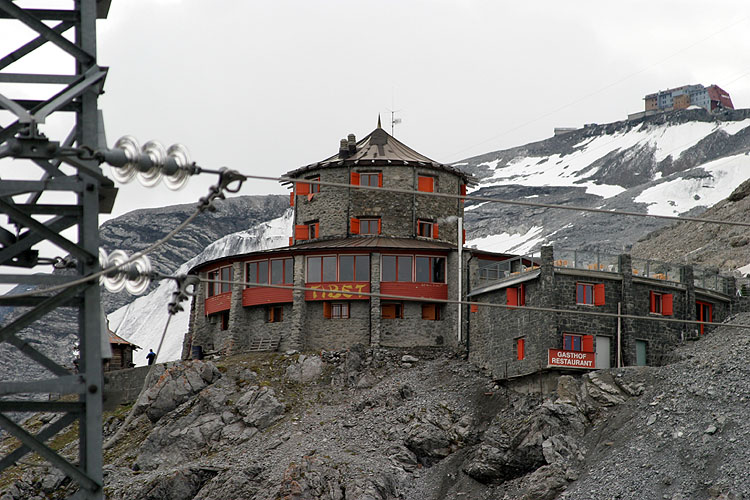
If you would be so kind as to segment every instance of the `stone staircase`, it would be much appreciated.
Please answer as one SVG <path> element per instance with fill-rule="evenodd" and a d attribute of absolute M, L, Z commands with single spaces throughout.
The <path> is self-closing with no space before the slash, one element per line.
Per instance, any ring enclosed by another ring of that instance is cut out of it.
<path fill-rule="evenodd" d="M 277 351 L 279 346 L 280 340 L 280 336 L 257 336 L 250 342 L 249 350 L 255 352 L 272 352 Z"/>

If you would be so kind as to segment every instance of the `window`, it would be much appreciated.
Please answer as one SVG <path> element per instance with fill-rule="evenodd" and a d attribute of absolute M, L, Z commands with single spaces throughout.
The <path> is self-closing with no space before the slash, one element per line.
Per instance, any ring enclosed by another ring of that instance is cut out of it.
<path fill-rule="evenodd" d="M 604 284 L 599 284 L 577 283 L 576 286 L 576 303 L 584 305 L 605 305 L 605 291 Z"/>
<path fill-rule="evenodd" d="M 382 173 L 360 173 L 360 185 L 367 186 L 378 187 L 382 187 Z"/>
<path fill-rule="evenodd" d="M 305 224 L 306 227 L 307 225 L 308 231 L 308 238 L 311 239 L 319 238 L 319 223 L 316 221 L 312 221 Z"/>
<path fill-rule="evenodd" d="M 229 311 L 222 311 L 220 314 L 221 326 L 221 330 L 225 331 L 226 330 L 228 329 L 229 323 Z"/>
<path fill-rule="evenodd" d="M 320 193 L 320 184 L 308 184 L 309 186 L 309 193 L 306 194 Z M 319 175 L 315 177 L 309 178 L 307 179 L 310 180 L 320 182 L 321 179 Z"/>
<path fill-rule="evenodd" d="M 441 319 L 441 310 L 439 304 L 422 304 L 422 320 L 434 320 L 436 321 Z"/>
<path fill-rule="evenodd" d="M 269 306 L 267 309 L 267 322 L 274 323 L 283 321 L 283 306 Z"/>
<path fill-rule="evenodd" d="M 284 258 L 282 259 L 271 259 L 269 267 L 269 260 L 263 260 L 250 262 L 246 263 L 246 280 L 248 283 L 245 287 L 251 287 L 250 283 L 267 284 L 265 283 L 278 284 L 293 284 L 293 258 Z M 269 279 L 269 268 L 270 270 L 270 282 Z"/>
<path fill-rule="evenodd" d="M 710 303 L 700 301 L 696 301 L 696 320 L 703 322 L 712 322 L 712 304 Z M 705 332 L 706 325 L 702 324 L 698 326 L 700 335 L 703 335 Z"/>
<path fill-rule="evenodd" d="M 399 319 L 403 318 L 404 307 L 402 302 L 386 302 L 381 304 L 381 314 L 382 318 L 387 319 Z"/>
<path fill-rule="evenodd" d="M 563 350 L 585 352 L 594 352 L 594 343 L 592 335 L 568 334 L 567 333 L 563 335 Z"/>
<path fill-rule="evenodd" d="M 378 217 L 378 219 L 360 219 L 360 234 L 370 235 L 375 234 L 380 234 L 381 221 Z"/>
<path fill-rule="evenodd" d="M 208 272 L 207 295 L 209 297 L 225 293 L 231 292 L 231 283 L 226 283 L 232 280 L 232 267 L 224 267 L 222 268 Z M 224 283 L 220 283 L 217 281 L 223 281 Z"/>
<path fill-rule="evenodd" d="M 672 294 L 668 294 L 650 291 L 650 311 L 651 313 L 669 316 L 673 314 L 673 298 Z"/>
<path fill-rule="evenodd" d="M 321 282 L 354 281 L 369 281 L 369 272 L 370 264 L 368 255 L 334 255 L 330 256 L 312 256 L 307 258 L 307 269 L 306 282 L 311 283 Z"/>
<path fill-rule="evenodd" d="M 418 191 L 427 192 L 432 192 L 436 191 L 436 178 L 431 176 L 418 175 Z"/>
<path fill-rule="evenodd" d="M 506 304 L 514 306 L 525 306 L 525 288 L 523 284 L 516 287 L 508 287 L 506 290 Z"/>
<path fill-rule="evenodd" d="M 369 281 L 369 255 L 339 255 L 339 270 L 338 281 L 344 282 L 363 281 Z"/>
<path fill-rule="evenodd" d="M 441 257 L 436 257 L 416 256 L 415 261 L 415 282 L 424 282 L 445 283 L 445 258 Z"/>
<path fill-rule="evenodd" d="M 323 302 L 324 314 L 325 319 L 349 319 L 349 302 L 343 302 L 339 303 Z"/>
<path fill-rule="evenodd" d="M 432 238 L 438 238 L 438 224 L 434 222 L 425 220 L 417 220 L 417 235 L 420 236 Z"/>
<path fill-rule="evenodd" d="M 521 338 L 516 339 L 516 359 L 519 360 L 523 360 L 525 357 L 525 338 L 521 337 Z"/>

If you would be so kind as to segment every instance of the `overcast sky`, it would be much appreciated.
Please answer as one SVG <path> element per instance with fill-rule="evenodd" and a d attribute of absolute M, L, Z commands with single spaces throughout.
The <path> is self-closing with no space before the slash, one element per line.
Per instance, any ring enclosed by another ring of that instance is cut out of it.
<path fill-rule="evenodd" d="M 613 122 L 642 109 L 644 94 L 691 83 L 718 84 L 730 93 L 736 107 L 750 107 L 750 48 L 748 0 L 704 1 L 557 1 L 513 2 L 494 0 L 383 0 L 379 1 L 287 0 L 251 1 L 231 0 L 113 0 L 108 19 L 98 22 L 98 64 L 110 68 L 101 102 L 109 145 L 122 135 L 131 134 L 143 143 L 150 139 L 186 144 L 197 164 L 211 168 L 227 166 L 245 173 L 275 176 L 335 154 L 340 139 L 351 132 L 359 138 L 374 130 L 379 112 L 389 130 L 391 108 L 403 122 L 396 126 L 395 137 L 436 161 L 449 162 L 550 137 L 554 127 Z M 115 216 L 136 208 L 195 202 L 215 179 L 200 175 L 182 192 L 143 188 L 136 184 L 123 188 L 115 206 Z M 273 182 L 250 181 L 241 194 L 285 193 L 285 189 Z"/>

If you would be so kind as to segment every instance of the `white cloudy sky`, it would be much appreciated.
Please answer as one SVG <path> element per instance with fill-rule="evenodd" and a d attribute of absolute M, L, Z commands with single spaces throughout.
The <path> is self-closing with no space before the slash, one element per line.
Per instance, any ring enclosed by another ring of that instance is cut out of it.
<path fill-rule="evenodd" d="M 263 1 L 219 0 L 113 0 L 108 20 L 99 21 L 99 64 L 110 68 L 101 102 L 109 144 L 123 134 L 187 145 L 198 164 L 208 167 L 228 166 L 250 174 L 277 175 L 336 153 L 339 139 L 353 131 L 359 138 L 374 129 L 379 112 L 387 125 L 393 106 L 404 122 L 396 127 L 396 137 L 433 159 L 448 162 L 549 137 L 554 127 L 613 122 L 643 108 L 643 94 L 688 83 L 718 84 L 731 93 L 736 107 L 750 107 L 750 19 L 746 0 L 662 0 L 607 2 L 597 0 L 514 2 L 491 0 L 281 0 Z M 114 210 L 116 215 L 140 207 L 193 202 L 203 195 L 212 179 L 200 177 L 179 193 L 130 185 L 122 189 Z M 285 193 L 285 189 L 272 182 L 253 181 L 246 184 L 243 194 Z"/>

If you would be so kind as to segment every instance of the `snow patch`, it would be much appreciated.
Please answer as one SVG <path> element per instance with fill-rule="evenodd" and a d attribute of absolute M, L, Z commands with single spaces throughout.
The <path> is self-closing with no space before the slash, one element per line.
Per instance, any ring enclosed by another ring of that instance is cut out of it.
<path fill-rule="evenodd" d="M 157 349 L 160 337 L 169 317 L 167 306 L 176 288 L 176 283 L 170 279 L 161 282 L 156 290 L 120 308 L 109 315 L 110 325 L 118 335 L 143 348 L 145 352 L 136 356 L 134 362 L 138 367 L 146 364 L 145 353 L 150 349 Z M 202 252 L 179 267 L 175 274 L 184 274 L 198 264 L 226 256 L 264 250 L 286 246 L 292 233 L 292 210 L 288 209 L 283 216 L 260 224 L 250 229 L 228 235 L 212 243 Z M 181 304 L 185 310 L 176 314 L 170 321 L 158 361 L 163 362 L 181 359 L 183 338 L 189 327 L 190 302 Z"/>
<path fill-rule="evenodd" d="M 546 238 L 537 236 L 543 231 L 543 226 L 534 226 L 523 234 L 518 233 L 512 235 L 508 233 L 495 234 L 471 240 L 467 242 L 467 246 L 486 251 L 505 253 L 526 254 L 539 243 L 543 242 Z"/>
<path fill-rule="evenodd" d="M 728 197 L 735 188 L 750 177 L 750 157 L 740 154 L 711 161 L 682 173 L 687 178 L 679 178 L 666 181 L 643 191 L 634 201 L 648 204 L 648 213 L 654 215 L 677 215 L 688 211 L 696 207 L 706 207 L 711 206 Z M 709 176 L 696 176 L 702 168 Z M 691 172 L 695 173 L 696 177 L 690 177 Z"/>

